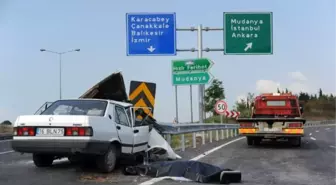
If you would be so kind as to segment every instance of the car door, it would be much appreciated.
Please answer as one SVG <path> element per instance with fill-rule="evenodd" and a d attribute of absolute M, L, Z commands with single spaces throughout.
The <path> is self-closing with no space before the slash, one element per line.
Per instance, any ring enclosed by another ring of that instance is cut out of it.
<path fill-rule="evenodd" d="M 141 152 L 147 150 L 148 147 L 149 135 L 150 137 L 149 132 L 150 128 L 148 124 L 145 123 L 147 122 L 142 122 L 142 125 L 136 124 L 141 122 L 141 120 L 136 120 L 136 115 L 135 117 L 133 109 L 130 108 L 126 110 L 126 111 L 131 121 L 133 128 L 134 137 L 133 146 L 133 153 Z"/>
<path fill-rule="evenodd" d="M 118 106 L 116 104 L 115 109 L 115 116 L 116 127 L 120 141 L 121 141 L 122 149 L 122 153 L 126 153 L 129 154 L 133 153 L 133 143 L 134 145 L 133 129 L 125 110 L 124 107 Z"/>

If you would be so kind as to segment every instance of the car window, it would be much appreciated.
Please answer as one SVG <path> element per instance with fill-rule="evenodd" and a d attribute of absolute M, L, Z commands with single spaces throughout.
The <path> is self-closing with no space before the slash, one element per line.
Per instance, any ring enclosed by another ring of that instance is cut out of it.
<path fill-rule="evenodd" d="M 130 126 L 128 120 L 127 115 L 124 109 L 120 107 L 116 107 L 115 110 L 115 120 L 117 124 L 125 125 L 126 126 Z"/>
<path fill-rule="evenodd" d="M 43 115 L 78 115 L 97 116 L 104 116 L 106 109 L 107 105 L 107 101 L 93 100 L 58 100 L 48 107 L 45 111 L 40 114 Z"/>
<path fill-rule="evenodd" d="M 66 115 L 69 110 L 71 110 L 71 107 L 66 105 L 61 105 L 57 107 L 56 107 L 53 112 L 54 115 Z"/>
<path fill-rule="evenodd" d="M 130 124 L 134 124 L 132 122 L 133 119 L 134 121 L 134 118 L 132 118 L 131 110 L 132 112 L 131 108 L 127 108 L 126 111 L 128 118 L 128 120 L 132 123 Z"/>

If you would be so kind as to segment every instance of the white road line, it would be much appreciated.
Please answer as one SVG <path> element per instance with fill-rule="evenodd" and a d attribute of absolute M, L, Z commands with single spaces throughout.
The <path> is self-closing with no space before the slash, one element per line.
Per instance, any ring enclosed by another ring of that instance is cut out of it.
<path fill-rule="evenodd" d="M 0 143 L 4 142 L 8 142 L 13 140 L 0 140 Z"/>
<path fill-rule="evenodd" d="M 330 128 L 325 128 L 325 130 L 330 130 Z"/>
<path fill-rule="evenodd" d="M 314 131 L 317 132 L 319 132 L 319 130 Z"/>
<path fill-rule="evenodd" d="M 313 137 L 309 137 L 311 138 L 310 139 L 315 140 L 317 139 Z"/>
<path fill-rule="evenodd" d="M 336 148 L 335 146 L 330 145 L 331 148 Z"/>
<path fill-rule="evenodd" d="M 63 159 L 55 160 L 54 160 L 53 164 L 62 163 L 68 161 L 69 162 L 68 158 L 61 158 Z M 25 164 L 30 165 L 28 164 L 33 164 L 35 163 L 31 160 L 32 161 L 28 161 L 22 162 Z"/>
<path fill-rule="evenodd" d="M 11 161 L 13 162 L 1 164 L 1 163 L 0 161 L 0 165 L 5 165 L 16 166 L 20 165 L 18 166 L 25 165 L 34 165 L 34 162 L 32 160 L 26 159 L 28 160 Z M 67 158 L 61 158 L 63 159 L 55 160 L 54 160 L 53 164 L 58 164 L 66 162 L 70 162 L 69 161 Z"/>
<path fill-rule="evenodd" d="M 245 139 L 245 137 L 241 137 L 236 139 L 223 144 L 208 151 L 207 151 L 204 153 L 189 160 L 195 161 L 199 160 L 208 155 L 228 145 L 235 142 L 240 140 Z M 165 179 L 169 179 L 171 177 L 161 177 L 159 178 L 154 178 L 144 182 L 143 182 L 138 185 L 151 185 Z"/>
<path fill-rule="evenodd" d="M 313 133 L 309 133 L 309 136 L 313 135 L 311 134 Z"/>
<path fill-rule="evenodd" d="M 10 151 L 0 152 L 0 155 L 11 153 L 15 152 L 12 150 Z"/>

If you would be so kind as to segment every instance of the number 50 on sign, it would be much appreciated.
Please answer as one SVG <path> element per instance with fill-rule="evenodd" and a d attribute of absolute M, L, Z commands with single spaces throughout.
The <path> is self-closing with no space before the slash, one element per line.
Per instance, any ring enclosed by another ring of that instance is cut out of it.
<path fill-rule="evenodd" d="M 217 101 L 214 108 L 216 113 L 219 114 L 225 114 L 225 113 L 227 109 L 227 103 L 225 101 L 221 100 L 220 100 L 218 101 Z"/>

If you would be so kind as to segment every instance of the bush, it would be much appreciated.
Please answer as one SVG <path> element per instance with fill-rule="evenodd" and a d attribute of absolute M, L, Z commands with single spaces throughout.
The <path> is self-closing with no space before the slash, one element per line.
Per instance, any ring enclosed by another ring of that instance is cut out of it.
<path fill-rule="evenodd" d="M 12 125 L 12 123 L 8 120 L 6 120 L 2 122 L 1 125 Z"/>

